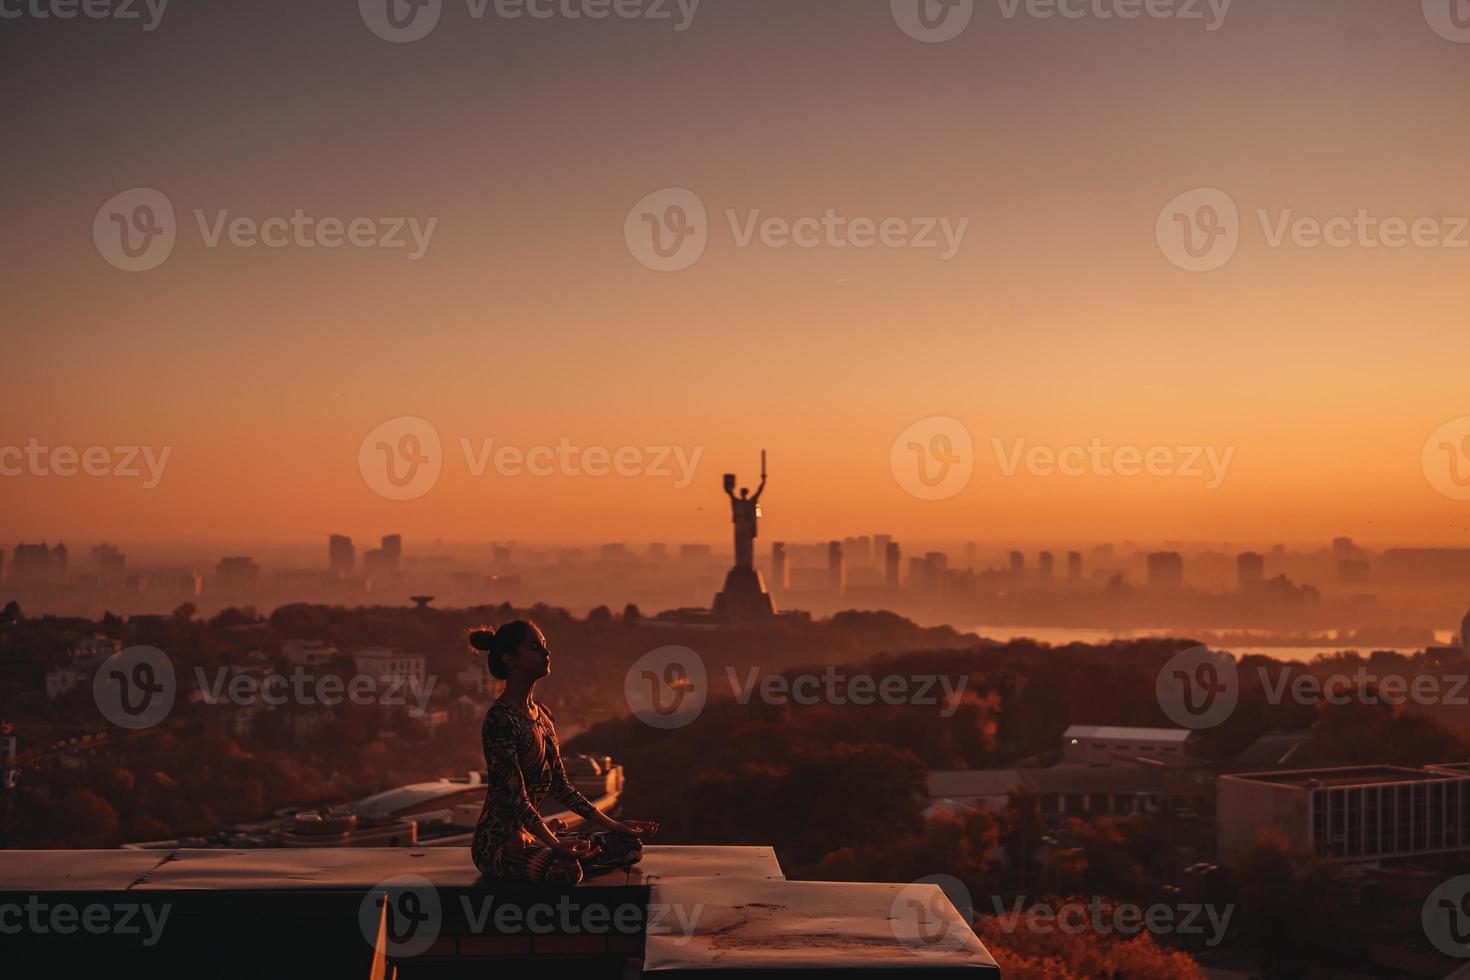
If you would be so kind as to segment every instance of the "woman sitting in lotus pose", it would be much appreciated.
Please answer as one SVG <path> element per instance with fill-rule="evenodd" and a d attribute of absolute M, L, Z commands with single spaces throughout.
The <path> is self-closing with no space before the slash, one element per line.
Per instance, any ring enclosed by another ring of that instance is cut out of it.
<path fill-rule="evenodd" d="M 551 714 L 532 694 L 536 682 L 550 673 L 550 657 L 543 633 L 532 623 L 518 619 L 493 630 L 486 628 L 471 632 L 469 644 L 486 655 L 490 674 L 505 683 L 503 693 L 487 712 L 482 729 L 483 750 L 488 770 L 488 792 L 471 846 L 475 866 L 487 877 L 506 880 L 576 883 L 587 877 L 636 863 L 641 856 L 641 838 L 656 833 L 657 823 L 642 821 L 619 822 L 601 812 L 570 783 L 564 767 Z M 560 801 L 570 810 L 601 831 L 574 837 L 557 837 L 560 821 L 554 829 L 541 818 L 540 807 L 548 795 Z"/>

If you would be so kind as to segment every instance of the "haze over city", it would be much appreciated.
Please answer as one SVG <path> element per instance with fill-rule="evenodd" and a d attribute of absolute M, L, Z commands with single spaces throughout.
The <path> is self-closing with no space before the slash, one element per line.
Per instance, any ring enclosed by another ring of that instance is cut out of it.
<path fill-rule="evenodd" d="M 1464 378 L 1470 259 L 1470 0 L 261 0 L 235 5 L 146 0 L 0 0 L 3 383 L 0 387 L 0 950 L 15 970 L 170 977 L 750 976 L 951 974 L 1010 980 L 1465 980 L 1470 960 L 1470 406 Z"/>

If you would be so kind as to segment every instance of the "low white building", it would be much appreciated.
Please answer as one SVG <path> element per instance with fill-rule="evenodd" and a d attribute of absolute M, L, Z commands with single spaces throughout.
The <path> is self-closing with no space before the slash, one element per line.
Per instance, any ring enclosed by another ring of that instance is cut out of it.
<path fill-rule="evenodd" d="M 1064 732 L 1062 754 L 1065 762 L 1086 765 L 1113 765 L 1116 756 L 1184 757 L 1194 733 L 1186 729 L 1128 727 L 1114 726 L 1073 725 Z"/>
<path fill-rule="evenodd" d="M 356 674 L 373 678 L 381 691 L 396 689 L 404 694 L 422 690 L 426 680 L 426 659 L 423 655 L 411 654 L 389 648 L 363 648 L 353 655 Z"/>

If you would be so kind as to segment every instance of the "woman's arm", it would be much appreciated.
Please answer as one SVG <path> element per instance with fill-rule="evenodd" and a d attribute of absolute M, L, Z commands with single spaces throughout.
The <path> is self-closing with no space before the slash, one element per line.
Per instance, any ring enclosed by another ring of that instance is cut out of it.
<path fill-rule="evenodd" d="M 562 842 L 549 829 L 528 797 L 519 758 L 519 751 L 514 729 L 508 718 L 493 718 L 487 727 L 484 744 L 484 750 L 489 772 L 489 792 L 499 791 L 509 797 L 517 825 L 547 846 L 560 852 L 582 857 L 586 856 L 584 842 Z"/>
<path fill-rule="evenodd" d="M 591 803 L 570 781 L 567 775 L 550 713 L 546 711 L 548 722 L 548 748 L 551 753 L 551 793 L 568 806 L 570 811 L 609 831 L 634 836 L 650 832 L 646 829 L 623 823 L 608 816 Z"/>

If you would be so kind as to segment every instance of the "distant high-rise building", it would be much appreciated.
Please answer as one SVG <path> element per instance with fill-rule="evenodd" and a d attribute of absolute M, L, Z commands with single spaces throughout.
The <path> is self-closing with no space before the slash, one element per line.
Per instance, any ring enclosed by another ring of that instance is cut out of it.
<path fill-rule="evenodd" d="M 909 557 L 908 562 L 907 582 L 910 592 L 922 594 L 925 587 L 925 561 L 923 557 Z"/>
<path fill-rule="evenodd" d="M 855 565 L 867 565 L 872 563 L 872 545 L 871 538 L 867 536 L 845 538 L 841 543 L 845 559 Z"/>
<path fill-rule="evenodd" d="M 1470 657 L 1470 612 L 1466 612 L 1468 613 L 1462 618 L 1460 626 L 1460 641 L 1462 652 L 1468 657 Z"/>
<path fill-rule="evenodd" d="M 663 543 L 649 543 L 647 557 L 653 561 L 662 562 L 666 560 L 668 555 L 667 545 Z"/>
<path fill-rule="evenodd" d="M 785 542 L 774 542 L 772 546 L 772 559 L 771 563 L 772 579 L 772 587 L 783 590 L 787 588 L 788 580 L 788 565 L 786 547 Z"/>
<path fill-rule="evenodd" d="M 885 566 L 885 583 L 888 588 L 897 589 L 900 584 L 900 572 L 901 550 L 899 543 L 890 540 L 885 542 L 884 550 Z"/>
<path fill-rule="evenodd" d="M 350 537 L 334 534 L 329 537 L 329 569 L 339 577 L 351 577 L 355 572 L 356 563 L 354 546 Z"/>
<path fill-rule="evenodd" d="M 872 537 L 873 547 L 873 558 L 874 562 L 881 563 L 886 562 L 889 546 L 892 541 L 892 536 L 888 534 L 877 534 Z"/>
<path fill-rule="evenodd" d="M 1320 591 L 1313 585 L 1297 585 L 1285 575 L 1279 575 L 1264 582 L 1263 589 L 1267 611 L 1278 613 L 1296 613 L 1317 608 L 1320 604 Z"/>
<path fill-rule="evenodd" d="M 52 551 L 57 586 L 65 586 L 68 570 L 69 553 L 64 543 L 59 543 Z"/>
<path fill-rule="evenodd" d="M 510 564 L 512 559 L 511 548 L 503 546 L 494 546 L 492 553 L 492 562 L 496 568 L 502 568 Z"/>
<path fill-rule="evenodd" d="M 712 558 L 712 546 L 701 544 L 685 544 L 680 546 L 680 560 L 685 561 L 704 561 Z"/>
<path fill-rule="evenodd" d="M 103 588 L 117 588 L 123 584 L 125 577 L 126 558 L 116 547 L 103 543 L 92 549 L 93 564 L 100 584 Z"/>
<path fill-rule="evenodd" d="M 1067 555 L 1068 581 L 1075 583 L 1080 582 L 1082 578 L 1083 566 L 1083 557 L 1081 552 L 1075 551 L 1069 551 Z"/>
<path fill-rule="evenodd" d="M 938 597 L 942 594 L 948 563 L 947 555 L 942 552 L 935 551 L 926 553 L 920 566 L 920 577 L 922 591 L 927 595 Z"/>
<path fill-rule="evenodd" d="M 399 569 L 402 556 L 402 535 L 395 534 L 382 537 L 381 548 L 384 555 L 384 559 L 389 563 L 391 570 L 395 571 Z"/>
<path fill-rule="evenodd" d="M 1024 554 L 1020 551 L 1012 550 L 1009 556 L 1010 570 L 1012 575 L 1018 578 L 1024 574 L 1024 569 L 1025 565 Z"/>
<path fill-rule="evenodd" d="M 831 541 L 828 546 L 828 589 L 836 594 L 841 594 L 844 584 L 844 561 L 843 546 L 840 541 Z"/>
<path fill-rule="evenodd" d="M 1183 557 L 1177 552 L 1155 552 L 1147 554 L 1147 582 L 1149 589 L 1156 591 L 1177 591 L 1183 587 Z"/>
<path fill-rule="evenodd" d="M 215 583 L 219 589 L 230 592 L 238 592 L 255 588 L 259 582 L 260 566 L 248 557 L 225 557 L 217 564 Z"/>
<path fill-rule="evenodd" d="M 1054 565 L 1054 561 L 1052 553 L 1048 551 L 1042 551 L 1039 555 L 1039 573 L 1043 582 L 1048 582 L 1053 578 Z"/>
<path fill-rule="evenodd" d="M 49 545 L 44 543 L 35 545 L 18 543 L 14 549 L 10 581 L 19 587 L 40 588 L 48 589 L 56 587 L 60 582 L 55 555 Z"/>
<path fill-rule="evenodd" d="M 630 557 L 628 550 L 625 544 L 621 543 L 613 543 L 601 546 L 600 552 L 602 560 L 607 561 L 624 561 Z"/>
<path fill-rule="evenodd" d="M 1255 552 L 1243 552 L 1237 556 L 1237 574 L 1238 588 L 1241 593 L 1254 593 L 1260 590 L 1265 580 L 1264 571 L 1265 560 L 1263 555 Z"/>
<path fill-rule="evenodd" d="M 1332 549 L 1334 557 L 1339 561 L 1353 558 L 1356 551 L 1357 550 L 1352 539 L 1348 537 L 1338 537 L 1333 539 L 1332 544 Z"/>

